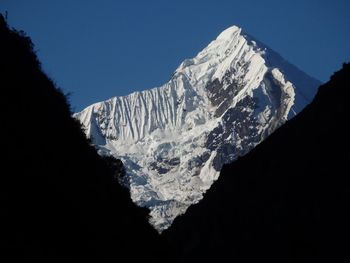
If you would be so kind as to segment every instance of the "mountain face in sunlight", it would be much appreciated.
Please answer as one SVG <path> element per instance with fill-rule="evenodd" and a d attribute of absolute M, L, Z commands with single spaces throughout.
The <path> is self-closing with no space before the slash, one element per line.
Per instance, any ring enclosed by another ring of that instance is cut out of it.
<path fill-rule="evenodd" d="M 121 97 L 114 97 L 108 100 L 94 104 L 74 115 L 84 126 L 87 136 L 93 140 L 101 155 L 110 155 L 122 160 L 125 166 L 126 174 L 125 184 L 129 187 L 133 201 L 140 206 L 150 208 L 150 222 L 160 232 L 169 227 L 176 216 L 184 213 L 189 206 L 200 201 L 204 194 L 218 177 L 222 166 L 235 160 L 248 152 L 267 137 L 278 127 L 301 111 L 312 99 L 320 83 L 287 62 L 274 51 L 245 33 L 239 27 L 233 26 L 224 31 L 194 58 L 184 60 L 174 73 L 171 79 L 162 86 Z"/>

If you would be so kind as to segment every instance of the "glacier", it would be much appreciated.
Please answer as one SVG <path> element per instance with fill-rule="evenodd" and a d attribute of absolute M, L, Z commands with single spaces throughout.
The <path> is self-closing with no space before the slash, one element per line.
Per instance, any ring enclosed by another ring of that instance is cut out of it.
<path fill-rule="evenodd" d="M 88 137 L 92 140 L 101 155 L 111 155 L 123 161 L 126 172 L 123 182 L 130 190 L 132 200 L 138 205 L 150 209 L 149 222 L 160 232 L 169 227 L 175 218 L 184 213 L 189 206 L 198 202 L 202 199 L 205 192 L 219 176 L 222 166 L 247 153 L 287 120 L 296 115 L 311 101 L 320 83 L 286 61 L 278 54 L 265 45 L 244 32 L 236 25 L 225 30 L 213 41 L 193 58 L 184 60 L 167 83 L 162 86 L 124 96 L 114 97 L 108 100 L 94 104 L 74 115 L 82 124 Z"/>

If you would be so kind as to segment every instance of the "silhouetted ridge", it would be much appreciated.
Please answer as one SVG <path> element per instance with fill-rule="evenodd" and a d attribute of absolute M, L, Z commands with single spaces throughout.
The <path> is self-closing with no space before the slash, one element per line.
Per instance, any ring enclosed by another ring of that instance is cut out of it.
<path fill-rule="evenodd" d="M 146 221 L 146 213 L 132 203 L 128 191 L 120 186 L 113 177 L 122 175 L 122 167 L 118 161 L 108 160 L 104 161 L 86 139 L 77 121 L 72 118 L 65 96 L 55 87 L 53 83 L 42 71 L 31 41 L 24 33 L 9 29 L 4 19 L 0 14 L 0 71 L 1 101 L 1 148 L 2 153 L 1 164 L 0 189 L 1 215 L 2 223 L 0 232 L 1 262 L 117 262 L 126 258 L 131 261 L 140 260 L 158 260 L 166 254 L 164 242 Z M 158 253 L 150 253 L 155 247 Z"/>
<path fill-rule="evenodd" d="M 333 75 L 328 83 L 321 86 L 315 100 L 297 116 L 283 126 L 248 154 L 229 165 L 225 165 L 218 179 L 198 204 L 190 207 L 186 214 L 176 219 L 172 227 L 160 237 L 147 223 L 146 212 L 134 206 L 130 199 L 128 190 L 121 187 L 117 182 L 124 173 L 121 162 L 110 157 L 103 158 L 99 156 L 81 131 L 80 126 L 72 117 L 65 97 L 42 71 L 31 41 L 24 33 L 9 29 L 4 19 L 0 14 L 0 44 L 1 130 L 0 216 L 2 223 L 0 229 L 0 262 L 131 262 L 169 261 L 175 258 L 176 262 L 349 262 L 349 221 L 350 181 L 347 170 L 350 162 L 347 124 L 349 117 L 349 101 L 350 64 L 344 64 L 343 69 Z M 169 254 L 170 247 L 174 246 L 176 250 Z"/>
<path fill-rule="evenodd" d="M 238 262 L 349 262 L 349 222 L 350 180 L 347 172 L 350 161 L 347 123 L 349 118 L 350 64 L 344 64 L 342 69 L 333 75 L 328 83 L 321 86 L 315 100 L 298 115 L 279 129 L 266 140 L 248 154 L 229 165 L 225 165 L 218 180 L 208 192 L 200 203 L 190 208 L 185 215 L 175 220 L 174 225 L 163 234 L 177 246 L 178 259 L 184 262 L 211 260 Z"/>

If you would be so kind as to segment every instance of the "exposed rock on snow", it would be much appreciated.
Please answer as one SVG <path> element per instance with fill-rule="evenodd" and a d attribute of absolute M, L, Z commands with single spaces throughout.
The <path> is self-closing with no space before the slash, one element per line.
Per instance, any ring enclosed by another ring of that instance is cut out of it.
<path fill-rule="evenodd" d="M 218 177 L 222 165 L 229 162 L 246 153 L 259 143 L 278 127 L 301 110 L 313 98 L 319 83 L 287 62 L 272 50 L 242 32 L 240 28 L 233 26 L 224 31 L 194 58 L 185 60 L 177 69 L 169 82 L 160 87 L 133 93 L 127 96 L 113 98 L 90 106 L 74 116 L 85 126 L 87 136 L 92 138 L 101 154 L 110 154 L 122 160 L 126 168 L 126 183 L 130 190 L 132 199 L 136 204 L 150 208 L 150 221 L 159 232 L 170 226 L 175 217 L 185 212 L 190 205 L 198 202 L 205 192 Z"/>

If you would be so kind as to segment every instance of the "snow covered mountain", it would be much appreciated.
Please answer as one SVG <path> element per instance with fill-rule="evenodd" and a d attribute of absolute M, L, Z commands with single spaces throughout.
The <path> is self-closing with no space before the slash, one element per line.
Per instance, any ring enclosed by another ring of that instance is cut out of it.
<path fill-rule="evenodd" d="M 223 164 L 231 162 L 249 151 L 288 119 L 292 117 L 311 101 L 320 83 L 287 62 L 272 50 L 243 32 L 239 27 L 233 26 L 224 31 L 195 57 L 191 59 L 187 59 L 177 68 L 169 82 L 159 87 L 93 104 L 74 116 L 82 122 L 88 137 L 92 139 L 101 154 L 113 155 L 123 161 L 127 174 L 125 182 L 130 189 L 132 199 L 136 204 L 150 209 L 150 223 L 160 232 L 169 227 L 176 216 L 183 214 L 190 205 L 198 202 L 206 191 L 218 177 Z"/>

